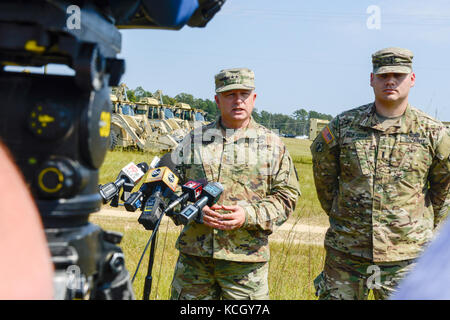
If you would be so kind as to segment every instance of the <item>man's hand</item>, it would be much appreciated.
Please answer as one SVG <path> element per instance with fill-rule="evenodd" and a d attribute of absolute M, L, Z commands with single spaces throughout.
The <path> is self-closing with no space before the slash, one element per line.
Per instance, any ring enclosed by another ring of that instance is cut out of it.
<path fill-rule="evenodd" d="M 210 207 L 206 206 L 203 209 L 203 218 L 204 224 L 210 227 L 222 230 L 232 230 L 240 228 L 244 224 L 245 220 L 245 212 L 243 208 L 237 205 L 233 205 L 227 206 L 214 204 L 214 205 Z M 231 213 L 221 214 L 217 213 L 216 210 L 223 210 L 228 211 Z"/>

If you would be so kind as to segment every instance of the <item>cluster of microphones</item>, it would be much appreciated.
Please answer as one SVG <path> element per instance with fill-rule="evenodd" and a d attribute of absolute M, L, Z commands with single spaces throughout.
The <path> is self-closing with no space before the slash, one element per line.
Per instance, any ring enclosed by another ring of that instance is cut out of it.
<path fill-rule="evenodd" d="M 116 180 L 99 186 L 99 192 L 105 204 L 109 202 L 111 206 L 115 207 L 119 206 L 119 197 L 127 211 L 134 212 L 140 208 L 142 212 L 137 221 L 147 230 L 156 230 L 163 215 L 170 216 L 176 225 L 187 224 L 191 221 L 203 223 L 202 207 L 211 206 L 218 201 L 223 190 L 223 186 L 217 182 L 209 182 L 205 180 L 189 181 L 180 187 L 182 192 L 179 196 L 175 193 L 179 180 L 179 174 L 170 158 L 170 154 L 166 154 L 160 159 L 156 156 L 150 164 L 143 162 L 136 165 L 132 162 L 126 165 L 120 172 Z M 146 176 L 144 181 L 138 191 L 130 193 L 137 184 Z M 122 196 L 118 195 L 123 188 Z"/>

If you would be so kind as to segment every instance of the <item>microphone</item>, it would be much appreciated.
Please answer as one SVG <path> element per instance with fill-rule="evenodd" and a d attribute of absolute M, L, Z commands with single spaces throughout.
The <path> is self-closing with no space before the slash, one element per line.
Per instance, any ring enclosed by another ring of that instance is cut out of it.
<path fill-rule="evenodd" d="M 143 225 L 146 230 L 154 230 L 163 213 L 163 211 L 165 204 L 162 198 L 162 187 L 159 185 L 157 185 L 154 190 L 154 192 L 147 200 L 144 207 L 143 211 L 139 217 L 138 222 Z"/>
<path fill-rule="evenodd" d="M 165 213 L 164 209 L 166 205 L 162 198 L 163 197 L 173 197 L 179 180 L 175 166 L 170 160 L 170 156 L 164 155 L 159 163 L 159 167 L 149 171 L 145 184 L 146 186 L 141 190 L 143 199 L 150 195 L 145 202 L 145 205 L 141 214 L 137 221 L 143 225 L 146 230 L 154 230 L 163 214 Z M 133 206 L 130 201 L 127 205 L 127 210 L 135 210 L 139 207 L 137 203 Z M 172 167 L 173 171 L 169 168 Z"/>
<path fill-rule="evenodd" d="M 167 179 L 162 182 L 169 182 L 169 188 L 173 190 L 175 189 L 177 184 L 173 185 L 168 178 L 172 176 L 170 173 L 161 172 L 156 170 L 151 170 L 147 176 L 147 178 L 138 191 L 130 195 L 130 197 L 125 201 L 124 205 L 127 211 L 134 212 L 142 206 L 142 203 L 145 197 L 151 194 L 153 188 L 158 184 L 158 179 L 162 177 L 159 173 L 165 174 L 167 175 Z M 161 167 L 167 167 L 171 171 L 173 175 L 177 177 L 179 176 L 178 172 L 175 167 L 175 164 L 171 160 L 170 153 L 164 155 L 161 159 L 157 158 L 152 161 L 151 166 L 152 169 L 161 169 L 166 170 Z M 160 186 L 162 181 L 159 181 Z"/>
<path fill-rule="evenodd" d="M 149 167 L 146 162 L 142 162 L 137 165 L 135 165 L 132 161 L 121 170 L 117 178 L 114 182 L 110 182 L 99 186 L 99 192 L 103 200 L 104 205 L 105 204 L 112 199 L 115 198 L 114 205 L 112 202 L 111 206 L 117 206 L 118 202 L 118 195 L 122 186 L 129 191 L 136 185 L 145 174 L 148 171 Z"/>
<path fill-rule="evenodd" d="M 187 201 L 192 202 L 193 202 L 197 201 L 201 194 L 202 193 L 203 185 L 202 183 L 195 181 L 188 181 L 187 183 L 182 186 L 182 195 L 175 200 L 171 202 L 165 210 L 164 212 L 167 213 L 177 206 L 177 205 L 181 203 L 182 204 L 186 203 Z"/>
<path fill-rule="evenodd" d="M 144 182 L 138 191 L 131 194 L 124 203 L 125 208 L 129 211 L 135 212 L 139 207 L 140 209 L 143 196 L 143 195 L 148 187 L 148 185 Z M 155 156 L 150 164 L 150 169 L 154 169 L 159 163 L 160 162 L 160 158 L 156 156 Z"/>
<path fill-rule="evenodd" d="M 127 211 L 134 212 L 141 207 L 144 197 L 150 195 L 158 185 L 160 187 L 160 191 L 166 193 L 170 191 L 165 191 L 168 189 L 174 192 L 178 184 L 179 177 L 173 173 L 168 167 L 159 167 L 150 170 L 147 176 L 146 180 L 138 191 L 134 193 L 125 201 L 124 205 Z"/>
<path fill-rule="evenodd" d="M 195 219 L 195 221 L 199 223 L 203 223 L 202 208 L 206 205 L 211 206 L 219 200 L 220 196 L 224 190 L 223 186 L 218 182 L 213 182 L 207 184 L 202 191 L 200 200 L 199 200 L 193 204 L 191 204 L 185 208 L 178 214 L 177 218 L 181 223 L 186 224 Z"/>

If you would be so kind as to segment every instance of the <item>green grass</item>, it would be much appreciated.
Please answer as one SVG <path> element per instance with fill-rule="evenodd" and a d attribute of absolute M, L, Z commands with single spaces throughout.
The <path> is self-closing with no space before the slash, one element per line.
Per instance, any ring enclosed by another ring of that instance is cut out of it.
<path fill-rule="evenodd" d="M 170 221 L 170 226 L 165 224 L 161 224 L 158 234 L 153 266 L 152 273 L 153 279 L 150 299 L 155 300 L 165 300 L 169 298 L 170 294 L 170 286 L 177 257 L 179 252 L 175 249 L 175 242 L 182 227 L 176 227 Z M 144 229 L 137 221 L 137 219 L 127 218 L 119 218 L 99 216 L 92 214 L 89 221 L 98 225 L 105 229 L 119 232 L 123 234 L 123 238 L 120 244 L 125 256 L 126 267 L 130 274 L 130 278 L 132 278 L 145 247 L 152 233 Z M 150 245 L 142 261 L 135 279 L 133 283 L 133 287 L 136 299 L 142 299 L 145 276 L 147 275 L 150 249 Z M 166 230 L 168 226 L 171 230 Z"/>
<path fill-rule="evenodd" d="M 310 151 L 311 140 L 309 140 L 290 138 L 281 138 L 288 150 L 294 162 L 312 164 L 312 157 Z"/>
<path fill-rule="evenodd" d="M 132 161 L 136 164 L 142 162 L 146 162 L 148 165 L 153 160 L 154 156 L 161 156 L 157 153 L 144 152 L 138 151 L 124 151 L 119 149 L 117 150 L 107 152 L 105 159 L 102 165 L 99 170 L 99 183 L 103 184 L 114 181 L 122 168 Z"/>
<path fill-rule="evenodd" d="M 270 246 L 271 252 L 271 261 L 269 267 L 269 279 L 270 297 L 274 300 L 309 300 L 316 299 L 314 293 L 313 280 L 322 270 L 325 254 L 324 248 L 320 246 L 296 244 L 287 236 L 283 242 L 271 242 Z M 170 287 L 177 258 L 179 253 L 175 248 L 175 243 L 181 227 L 176 227 L 170 221 L 169 224 L 162 224 L 159 230 L 152 273 L 153 280 L 150 300 L 166 300 L 170 298 Z M 107 230 L 121 232 L 124 236 L 120 246 L 125 254 L 126 267 L 132 278 L 147 242 L 151 235 L 151 231 L 146 231 L 135 219 L 127 218 L 119 218 L 100 216 L 93 214 L 89 220 Z M 149 246 L 143 259 L 133 284 L 136 299 L 142 299 L 144 280 L 148 270 L 150 248 Z"/>
<path fill-rule="evenodd" d="M 293 218 L 299 218 L 301 223 L 316 225 L 327 226 L 328 224 L 328 218 L 322 209 L 318 200 L 313 176 L 312 163 L 312 156 L 310 150 L 311 141 L 307 140 L 290 138 L 282 138 L 293 160 L 299 179 L 301 195 L 298 200 L 297 207 L 293 214 Z"/>
<path fill-rule="evenodd" d="M 316 300 L 315 291 L 313 281 L 322 270 L 325 258 L 325 249 L 321 246 L 296 244 L 288 240 L 281 243 L 276 243 L 272 242 L 270 245 L 271 255 L 271 260 L 269 266 L 269 280 L 270 296 L 272 300 Z"/>

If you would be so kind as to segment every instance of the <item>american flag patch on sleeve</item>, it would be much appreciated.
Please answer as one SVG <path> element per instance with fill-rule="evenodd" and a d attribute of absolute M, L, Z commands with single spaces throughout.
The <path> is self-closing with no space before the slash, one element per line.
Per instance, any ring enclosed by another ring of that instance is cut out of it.
<path fill-rule="evenodd" d="M 322 131 L 322 136 L 326 143 L 328 144 L 332 142 L 335 138 L 328 126 L 328 124 Z"/>

